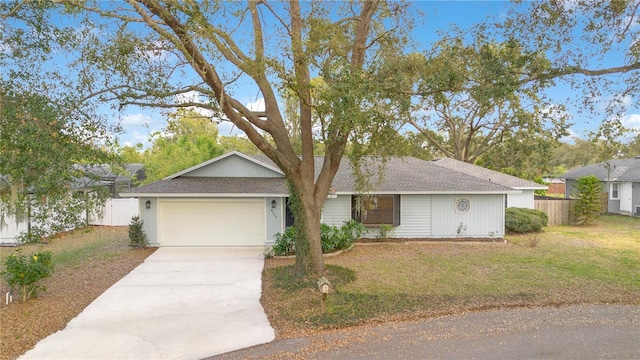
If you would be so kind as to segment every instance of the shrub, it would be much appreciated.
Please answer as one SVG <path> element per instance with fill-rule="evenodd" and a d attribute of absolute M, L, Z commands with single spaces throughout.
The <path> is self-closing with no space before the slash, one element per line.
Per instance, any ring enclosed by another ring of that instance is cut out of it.
<path fill-rule="evenodd" d="M 361 223 L 352 219 L 351 220 L 345 221 L 340 229 L 342 236 L 340 241 L 337 246 L 338 249 L 344 249 L 348 248 L 352 245 L 354 241 L 362 237 L 366 234 L 367 230 L 365 226 Z"/>
<path fill-rule="evenodd" d="M 521 208 L 525 213 L 531 216 L 537 216 L 540 220 L 543 227 L 546 227 L 548 224 L 548 216 L 544 211 L 536 210 L 538 209 Z"/>
<path fill-rule="evenodd" d="M 574 195 L 576 199 L 571 209 L 576 219 L 576 225 L 587 225 L 596 221 L 600 215 L 601 207 L 601 200 L 600 195 L 603 190 L 602 184 L 600 183 L 599 179 L 592 175 L 577 179 L 577 183 L 573 187 L 575 191 Z"/>
<path fill-rule="evenodd" d="M 366 228 L 360 223 L 354 220 L 346 221 L 339 229 L 336 225 L 321 224 L 320 229 L 321 244 L 323 253 L 350 248 L 355 240 L 363 236 L 366 232 Z M 273 253 L 274 256 L 278 256 L 289 255 L 295 253 L 295 242 L 296 232 L 295 227 L 287 227 L 284 233 L 278 233 L 274 244 L 269 254 Z"/>
<path fill-rule="evenodd" d="M 320 231 L 321 243 L 323 253 L 329 252 L 334 250 L 341 241 L 341 237 L 342 235 L 339 229 L 334 225 L 328 225 L 323 223 L 320 227 Z"/>
<path fill-rule="evenodd" d="M 378 227 L 379 234 L 375 237 L 378 239 L 382 239 L 387 238 L 393 234 L 393 230 L 394 230 L 393 226 L 388 224 L 383 224 Z"/>
<path fill-rule="evenodd" d="M 33 226 L 35 227 L 31 227 L 30 231 L 26 232 L 21 232 L 15 239 L 21 244 L 34 244 L 40 242 L 45 235 L 45 231 L 43 229 Z"/>
<path fill-rule="evenodd" d="M 514 207 L 506 209 L 505 217 L 505 225 L 507 232 L 524 233 L 541 231 L 542 227 L 547 225 L 548 220 L 547 215 L 543 212 L 534 209 L 518 208 L 512 208 Z"/>
<path fill-rule="evenodd" d="M 51 251 L 45 251 L 29 256 L 22 254 L 19 248 L 15 253 L 7 257 L 5 261 L 5 266 L 6 270 L 1 273 L 2 276 L 11 289 L 17 288 L 23 302 L 31 297 L 36 295 L 39 290 L 45 291 L 47 289 L 39 283 L 41 280 L 49 277 L 53 271 L 52 255 Z"/>
<path fill-rule="evenodd" d="M 148 239 L 146 234 L 143 229 L 143 221 L 137 216 L 133 216 L 128 231 L 130 241 L 129 246 L 136 248 L 144 248 L 148 246 Z"/>
<path fill-rule="evenodd" d="M 295 245 L 296 229 L 292 226 L 286 228 L 284 233 L 278 233 L 276 236 L 276 240 L 272 248 L 274 256 L 280 256 L 289 255 L 294 253 Z"/>

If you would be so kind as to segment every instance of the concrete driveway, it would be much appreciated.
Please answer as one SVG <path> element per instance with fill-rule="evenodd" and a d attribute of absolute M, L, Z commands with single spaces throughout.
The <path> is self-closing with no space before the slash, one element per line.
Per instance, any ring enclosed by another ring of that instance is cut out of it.
<path fill-rule="evenodd" d="M 23 355 L 22 359 L 198 359 L 272 341 L 274 337 L 274 332 L 259 301 L 261 294 L 261 273 L 264 265 L 263 248 L 160 248 L 129 274 L 111 287 L 68 324 L 66 328 L 40 341 L 34 348 Z"/>

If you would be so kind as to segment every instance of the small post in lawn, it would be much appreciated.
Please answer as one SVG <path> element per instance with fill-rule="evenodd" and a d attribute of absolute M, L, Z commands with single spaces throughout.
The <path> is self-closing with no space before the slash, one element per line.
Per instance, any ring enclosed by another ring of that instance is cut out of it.
<path fill-rule="evenodd" d="M 318 283 L 318 287 L 322 295 L 321 309 L 322 313 L 326 313 L 326 299 L 327 295 L 330 291 L 330 282 L 324 276 L 319 279 Z"/>

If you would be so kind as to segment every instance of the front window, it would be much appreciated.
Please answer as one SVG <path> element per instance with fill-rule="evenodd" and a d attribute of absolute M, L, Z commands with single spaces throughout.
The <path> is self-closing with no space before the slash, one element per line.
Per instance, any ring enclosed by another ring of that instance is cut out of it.
<path fill-rule="evenodd" d="M 352 196 L 352 218 L 366 226 L 370 226 L 391 225 L 396 226 L 400 225 L 400 195 L 362 195 L 362 196 Z"/>
<path fill-rule="evenodd" d="M 611 183 L 611 190 L 610 199 L 613 200 L 618 200 L 619 198 L 619 187 L 618 189 L 619 184 L 617 183 Z"/>

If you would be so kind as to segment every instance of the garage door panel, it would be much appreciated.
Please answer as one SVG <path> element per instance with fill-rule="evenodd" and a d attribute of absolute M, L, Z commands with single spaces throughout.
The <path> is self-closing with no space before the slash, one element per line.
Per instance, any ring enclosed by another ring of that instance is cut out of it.
<path fill-rule="evenodd" d="M 263 200 L 247 201 L 238 200 L 222 201 L 206 201 L 187 200 L 183 201 L 164 201 L 159 204 L 159 237 L 162 246 L 225 246 L 264 245 L 265 237 L 265 204 Z"/>

